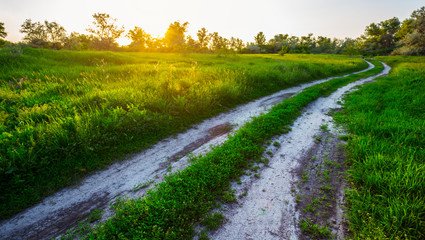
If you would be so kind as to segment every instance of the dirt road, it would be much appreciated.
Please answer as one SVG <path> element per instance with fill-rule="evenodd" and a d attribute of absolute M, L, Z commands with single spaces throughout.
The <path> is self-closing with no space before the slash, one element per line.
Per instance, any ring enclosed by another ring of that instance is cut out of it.
<path fill-rule="evenodd" d="M 225 206 L 226 211 L 223 211 L 227 219 L 227 223 L 210 235 L 211 239 L 311 239 L 300 231 L 300 219 L 309 217 L 309 209 L 314 209 L 315 214 L 319 208 L 313 204 L 314 200 L 313 192 L 319 192 L 321 186 L 333 188 L 335 201 L 326 210 L 326 216 L 316 219 L 323 225 L 327 221 L 331 222 L 329 229 L 340 240 L 345 231 L 339 227 L 343 225 L 341 217 L 341 209 L 339 205 L 343 197 L 343 191 L 338 172 L 343 161 L 340 157 L 342 150 L 337 147 L 340 140 L 337 137 L 340 133 L 333 123 L 332 118 L 328 113 L 333 109 L 340 107 L 338 103 L 343 95 L 354 87 L 370 81 L 379 76 L 388 74 L 390 67 L 384 64 L 384 71 L 373 77 L 362 79 L 341 88 L 329 96 L 310 103 L 303 114 L 295 121 L 290 132 L 275 138 L 272 142 L 280 142 L 279 147 L 273 143 L 268 147 L 269 167 L 265 167 L 257 173 L 261 175 L 259 179 L 246 176 L 242 179 L 242 184 L 233 183 L 232 187 L 237 190 L 236 195 L 245 195 L 237 203 Z M 327 174 L 326 181 L 320 181 L 324 178 L 313 179 L 322 173 L 326 163 L 335 167 L 335 178 L 331 178 L 332 174 L 332 168 Z M 319 204 L 324 206 L 326 201 Z M 328 192 L 327 198 L 332 195 Z M 321 170 L 317 171 L 320 165 Z M 318 201 L 323 200 L 317 197 Z"/>
<path fill-rule="evenodd" d="M 253 117 L 265 112 L 275 104 L 308 87 L 334 78 L 327 78 L 287 89 L 238 107 L 230 111 L 204 121 L 185 132 L 163 140 L 156 144 L 151 148 L 137 154 L 125 161 L 119 162 L 86 178 L 78 185 L 66 188 L 47 198 L 36 205 L 11 218 L 0 223 L 0 239 L 49 239 L 60 235 L 79 221 L 85 218 L 95 209 L 105 209 L 102 215 L 102 220 L 110 217 L 112 213 L 109 206 L 119 197 L 126 196 L 132 198 L 143 196 L 147 189 L 151 188 L 154 182 L 161 182 L 166 173 L 187 167 L 188 153 L 196 155 L 208 151 L 211 145 L 219 144 L 226 140 L 228 134 L 237 129 Z M 288 163 L 287 159 L 297 158 L 309 146 L 310 134 L 303 137 L 298 136 L 296 132 L 306 132 L 302 126 L 295 127 L 288 139 L 294 138 L 294 144 L 282 147 L 277 156 L 283 155 L 286 157 L 274 160 L 273 166 L 268 171 L 275 169 L 275 173 L 265 173 L 266 177 L 252 186 L 249 196 L 257 196 L 256 191 L 274 182 L 275 189 L 269 191 L 277 191 L 284 195 L 288 190 L 286 185 L 292 178 L 288 171 L 296 166 L 295 161 Z M 267 207 L 279 209 L 277 204 L 291 196 L 272 196 L 257 200 Z M 270 218 L 269 223 L 282 218 L 283 211 L 297 218 L 291 204 L 276 212 L 276 217 Z M 216 234 L 217 238 L 224 238 L 228 234 L 239 234 L 223 230 L 224 235 Z M 243 209 L 253 207 L 247 199 Z M 150 183 L 148 187 L 139 189 L 142 183 Z M 295 229 L 291 229 L 289 236 L 295 236 Z M 361 72 L 366 71 L 374 66 L 370 63 L 369 67 Z M 260 225 L 252 230 L 261 229 Z M 292 148 L 295 143 L 298 148 Z M 223 229 L 230 229 L 226 225 Z M 249 225 L 244 225 L 245 230 Z M 288 141 L 282 138 L 282 142 Z M 284 181 L 281 176 L 285 176 Z"/>

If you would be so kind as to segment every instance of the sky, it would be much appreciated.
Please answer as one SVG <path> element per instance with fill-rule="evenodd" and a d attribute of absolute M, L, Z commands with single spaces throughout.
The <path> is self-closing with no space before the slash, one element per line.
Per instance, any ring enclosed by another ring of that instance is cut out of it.
<path fill-rule="evenodd" d="M 373 22 L 379 22 L 396 16 L 402 21 L 410 16 L 412 12 L 425 5 L 424 0 L 277 0 L 149 0 L 118 0 L 113 1 L 101 0 L 0 0 L 0 22 L 4 22 L 5 30 L 8 34 L 6 40 L 14 42 L 21 41 L 24 35 L 19 32 L 20 26 L 26 19 L 30 19 L 34 22 L 47 20 L 50 22 L 55 21 L 64 27 L 68 34 L 72 32 L 87 33 L 86 29 L 92 25 L 93 13 L 107 13 L 117 19 L 117 25 L 125 27 L 126 32 L 136 26 L 140 27 L 155 37 L 163 37 L 169 25 L 174 21 L 189 22 L 188 34 L 196 38 L 196 32 L 204 26 L 209 32 L 217 32 L 225 38 L 236 37 L 240 38 L 246 42 L 253 42 L 256 34 L 261 31 L 265 33 L 267 40 L 280 33 L 298 36 L 303 36 L 312 33 L 316 36 L 321 36 L 342 38 L 349 37 L 354 38 L 358 37 L 363 33 L 366 26 Z M 117 41 L 121 44 L 129 44 L 129 39 L 122 38 Z"/>

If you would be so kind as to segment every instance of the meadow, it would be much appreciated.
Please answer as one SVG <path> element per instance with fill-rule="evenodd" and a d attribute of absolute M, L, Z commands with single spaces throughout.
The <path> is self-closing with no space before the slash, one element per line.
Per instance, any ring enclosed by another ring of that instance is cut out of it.
<path fill-rule="evenodd" d="M 348 192 L 347 203 L 351 230 L 354 239 L 425 239 L 425 233 L 425 89 L 425 57 L 378 57 L 377 59 L 387 63 L 394 68 L 387 77 L 380 78 L 377 82 L 369 84 L 348 96 L 344 105 L 346 110 L 338 114 L 337 118 L 351 133 L 347 146 L 348 162 L 351 166 L 348 172 L 352 190 Z"/>
<path fill-rule="evenodd" d="M 24 209 L 59 189 L 74 183 L 89 173 L 124 158 L 128 154 L 144 149 L 161 139 L 184 130 L 193 124 L 237 105 L 291 86 L 317 79 L 355 71 L 365 68 L 367 64 L 359 58 L 329 55 L 235 55 L 223 56 L 200 54 L 170 54 L 56 51 L 51 50 L 23 48 L 16 50 L 4 49 L 0 51 L 0 217 L 5 218 Z"/>
<path fill-rule="evenodd" d="M 194 227 L 201 222 L 207 229 L 212 227 L 210 222 L 214 222 L 219 225 L 219 216 L 212 214 L 207 214 L 212 210 L 220 207 L 222 203 L 237 201 L 231 188 L 230 182 L 238 180 L 250 168 L 255 164 L 268 164 L 268 159 L 263 156 L 265 143 L 273 136 L 286 133 L 291 129 L 290 125 L 301 113 L 304 107 L 319 97 L 326 96 L 341 87 L 351 82 L 377 74 L 383 70 L 382 64 L 375 62 L 375 68 L 362 73 L 343 78 L 338 78 L 307 88 L 295 96 L 286 100 L 275 106 L 267 113 L 255 118 L 241 128 L 224 143 L 215 147 L 204 156 L 191 158 L 192 164 L 182 171 L 167 176 L 164 182 L 157 184 L 155 189 L 149 190 L 145 198 L 131 199 L 124 199 L 115 205 L 116 215 L 93 229 L 86 228 L 90 233 L 82 238 L 93 239 L 191 239 L 196 233 Z M 198 237 L 202 239 L 209 239 L 202 230 Z"/>

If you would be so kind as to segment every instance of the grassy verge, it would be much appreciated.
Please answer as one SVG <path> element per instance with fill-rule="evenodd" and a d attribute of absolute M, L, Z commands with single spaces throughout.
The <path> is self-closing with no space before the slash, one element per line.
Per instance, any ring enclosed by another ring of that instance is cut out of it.
<path fill-rule="evenodd" d="M 217 206 L 218 201 L 224 201 L 230 190 L 230 181 L 238 179 L 248 167 L 252 161 L 260 161 L 264 150 L 262 146 L 266 140 L 275 135 L 288 131 L 287 125 L 300 115 L 301 110 L 312 101 L 322 96 L 326 96 L 340 87 L 348 83 L 380 72 L 383 68 L 378 62 L 378 67 L 363 73 L 344 78 L 336 79 L 308 88 L 296 96 L 286 100 L 273 108 L 268 113 L 255 118 L 240 129 L 223 144 L 214 148 L 205 156 L 194 159 L 191 165 L 182 171 L 168 176 L 163 183 L 158 184 L 156 190 L 150 190 L 145 198 L 131 199 L 121 203 L 116 208 L 116 215 L 96 228 L 89 238 L 104 239 L 125 238 L 132 239 L 136 238 L 145 239 L 187 239 L 194 235 L 194 224 L 201 220 L 203 216 Z"/>
<path fill-rule="evenodd" d="M 348 173 L 352 188 L 349 192 L 348 197 L 350 228 L 354 239 L 425 239 L 425 233 L 425 69 L 425 57 L 382 57 L 378 59 L 389 63 L 393 68 L 388 77 L 381 78 L 376 82 L 367 85 L 347 97 L 344 106 L 346 110 L 336 116 L 339 121 L 345 124 L 347 129 L 352 133 L 347 145 L 348 162 L 351 166 Z"/>
<path fill-rule="evenodd" d="M 39 49 L 22 49 L 23 53 L 1 49 L 0 54 L 0 218 L 5 218 L 31 205 L 59 189 L 73 183 L 90 172 L 120 159 L 126 154 L 145 148 L 163 138 L 184 129 L 194 123 L 242 103 L 303 82 L 365 68 L 361 59 L 351 59 L 339 56 L 323 56 L 289 55 L 284 57 L 248 56 L 218 57 L 214 55 L 194 55 L 131 53 L 54 51 Z"/>

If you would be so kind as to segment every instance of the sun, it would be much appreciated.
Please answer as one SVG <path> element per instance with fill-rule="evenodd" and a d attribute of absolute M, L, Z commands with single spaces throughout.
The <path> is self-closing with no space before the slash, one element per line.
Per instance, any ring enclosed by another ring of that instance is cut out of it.
<path fill-rule="evenodd" d="M 125 46 L 130 44 L 131 42 L 132 41 L 128 38 L 124 36 L 121 36 L 121 37 L 117 39 L 117 44 L 118 42 L 119 46 Z"/>

